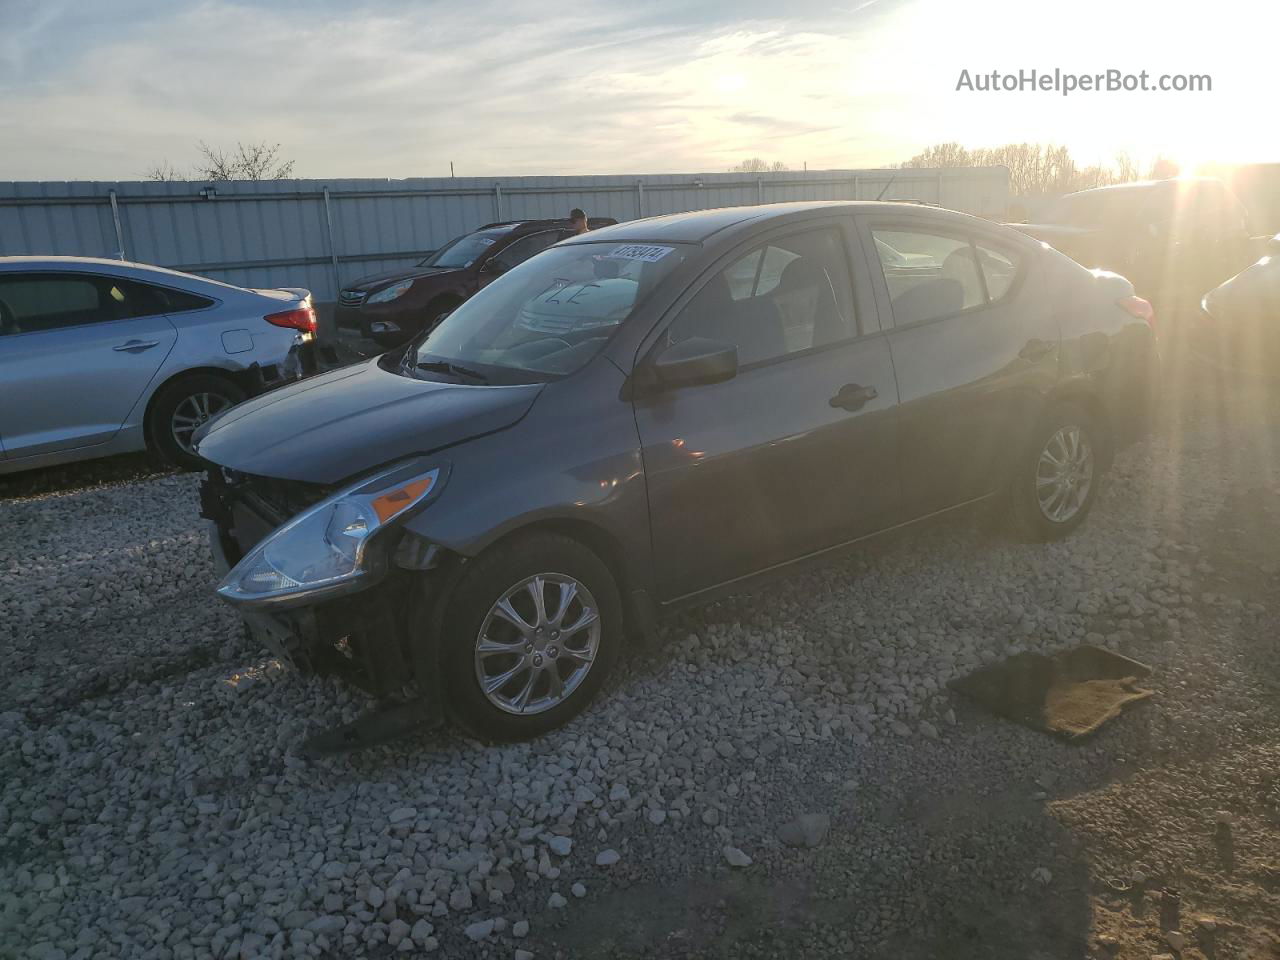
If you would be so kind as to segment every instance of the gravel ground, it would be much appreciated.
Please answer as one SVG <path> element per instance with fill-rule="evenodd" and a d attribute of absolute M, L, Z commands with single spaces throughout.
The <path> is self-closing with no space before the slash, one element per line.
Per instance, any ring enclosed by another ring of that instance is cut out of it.
<path fill-rule="evenodd" d="M 1201 379 L 1182 387 L 1159 434 L 1122 454 L 1097 512 L 1071 541 L 1044 547 L 1009 543 L 980 519 L 960 518 L 880 544 L 849 562 L 688 614 L 629 655 L 597 704 L 567 728 L 536 743 L 489 749 L 446 731 L 349 756 L 308 762 L 297 754 L 304 735 L 357 715 L 367 702 L 335 681 L 297 677 L 245 641 L 235 615 L 211 596 L 213 572 L 197 518 L 195 478 L 169 474 L 78 489 L 0 488 L 0 622 L 8 667 L 0 677 L 0 957 L 414 956 L 495 957 L 747 956 L 1012 958 L 1280 956 L 1280 724 L 1276 616 L 1280 603 L 1280 404 L 1248 389 L 1223 392 Z M 1088 639 L 1153 664 L 1157 698 L 1134 708 L 1085 745 L 1068 745 L 982 714 L 944 690 L 947 679 L 1018 650 L 1052 651 Z M 1170 937 L 1160 932 L 1159 890 L 1181 892 L 1181 926 Z"/>

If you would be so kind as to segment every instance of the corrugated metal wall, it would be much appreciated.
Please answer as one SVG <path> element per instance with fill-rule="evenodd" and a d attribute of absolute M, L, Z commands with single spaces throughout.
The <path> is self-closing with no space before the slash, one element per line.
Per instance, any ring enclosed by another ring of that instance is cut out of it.
<path fill-rule="evenodd" d="M 457 235 L 493 220 L 562 217 L 574 206 L 617 220 L 725 206 L 816 199 L 893 199 L 920 199 L 983 216 L 1002 217 L 1008 200 L 1008 176 L 1005 167 L 976 168 L 611 176 L 368 180 L 233 182 L 0 182 L 0 255 L 72 255 L 116 257 L 168 266 L 247 287 L 306 286 L 321 300 L 333 300 L 341 284 L 365 275 L 410 265 Z"/>

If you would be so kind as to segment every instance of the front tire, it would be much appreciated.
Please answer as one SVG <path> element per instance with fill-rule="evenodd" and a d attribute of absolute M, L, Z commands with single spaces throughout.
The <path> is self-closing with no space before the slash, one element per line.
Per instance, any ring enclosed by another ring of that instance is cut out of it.
<path fill-rule="evenodd" d="M 617 658 L 623 625 L 617 587 L 609 569 L 591 550 L 571 538 L 556 534 L 537 534 L 492 548 L 466 567 L 448 603 L 442 633 L 444 670 L 451 710 L 462 725 L 486 741 L 528 740 L 560 727 L 583 710 L 601 686 Z"/>
<path fill-rule="evenodd" d="M 147 415 L 147 431 L 151 451 L 162 463 L 184 469 L 201 469 L 205 464 L 191 447 L 191 438 L 197 428 L 209 419 L 244 400 L 247 394 L 240 386 L 228 378 L 212 374 L 196 373 L 177 378 L 161 388 L 154 397 Z"/>
<path fill-rule="evenodd" d="M 1084 521 L 1096 498 L 1104 466 L 1103 436 L 1094 419 L 1079 405 L 1067 403 L 1053 407 L 1039 422 L 1022 456 L 1018 460 L 1011 486 L 1012 512 L 1015 529 L 1022 538 L 1037 541 L 1052 541 L 1068 536 Z"/>

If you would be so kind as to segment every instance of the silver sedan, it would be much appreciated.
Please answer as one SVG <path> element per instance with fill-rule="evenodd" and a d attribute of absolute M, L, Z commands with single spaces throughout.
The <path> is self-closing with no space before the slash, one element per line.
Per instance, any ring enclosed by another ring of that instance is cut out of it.
<path fill-rule="evenodd" d="M 0 259 L 0 474 L 145 449 L 171 464 L 193 468 L 201 463 L 191 448 L 191 435 L 206 420 L 253 394 L 302 377 L 314 346 L 316 319 L 309 291 L 300 289 L 251 290 L 153 266 L 110 260 L 64 257 L 4 257 Z"/>

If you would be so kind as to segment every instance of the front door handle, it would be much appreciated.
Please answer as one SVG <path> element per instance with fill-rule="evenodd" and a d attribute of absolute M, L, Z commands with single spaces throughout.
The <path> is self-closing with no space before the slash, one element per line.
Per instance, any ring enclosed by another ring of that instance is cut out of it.
<path fill-rule="evenodd" d="M 1053 352 L 1056 348 L 1056 344 L 1050 341 L 1036 340 L 1031 340 L 1020 351 L 1019 356 L 1027 361 L 1034 362 L 1044 357 Z"/>
<path fill-rule="evenodd" d="M 829 405 L 834 408 L 842 408 L 849 411 L 856 411 L 878 396 L 878 392 L 874 386 L 864 386 L 857 384 L 845 384 L 829 401 Z"/>
<path fill-rule="evenodd" d="M 122 352 L 139 353 L 158 345 L 160 341 L 156 340 L 145 341 L 134 339 L 113 347 L 113 351 Z"/>

